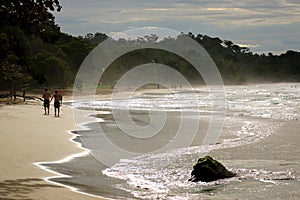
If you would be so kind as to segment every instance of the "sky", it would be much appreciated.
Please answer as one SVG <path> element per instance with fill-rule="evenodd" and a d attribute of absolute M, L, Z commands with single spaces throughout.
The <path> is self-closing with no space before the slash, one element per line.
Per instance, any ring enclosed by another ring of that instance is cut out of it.
<path fill-rule="evenodd" d="M 62 31 L 75 36 L 79 35 L 84 36 L 88 33 L 94 33 L 99 32 L 109 34 L 126 31 L 133 28 L 150 27 L 158 27 L 172 29 L 177 31 L 186 33 L 191 32 L 195 35 L 202 34 L 212 37 L 218 37 L 223 40 L 230 40 L 241 46 L 250 48 L 252 52 L 261 54 L 270 52 L 277 55 L 290 50 L 300 51 L 300 0 L 59 0 L 63 7 L 62 11 L 58 13 L 53 13 Z"/>

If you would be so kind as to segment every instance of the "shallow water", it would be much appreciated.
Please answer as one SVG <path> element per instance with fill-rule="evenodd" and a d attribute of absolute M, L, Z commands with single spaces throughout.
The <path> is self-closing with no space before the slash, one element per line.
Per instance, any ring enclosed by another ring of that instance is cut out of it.
<path fill-rule="evenodd" d="M 212 113 L 213 113 L 211 96 L 204 87 L 196 90 L 197 98 L 189 91 L 182 89 L 175 94 L 165 93 L 140 93 L 130 99 L 106 100 L 83 102 L 73 102 L 72 107 L 85 110 L 97 110 L 97 117 L 101 118 L 101 122 L 94 122 L 86 125 L 86 130 L 78 131 L 79 136 L 76 140 L 91 150 L 92 156 L 77 158 L 68 163 L 46 165 L 55 170 L 74 177 L 70 178 L 54 179 L 59 182 L 77 187 L 86 192 L 106 196 L 114 196 L 103 191 L 107 184 L 110 191 L 119 191 L 113 198 L 173 199 L 300 199 L 299 157 L 292 153 L 300 151 L 297 142 L 286 135 L 282 142 L 272 138 L 276 136 L 281 127 L 290 122 L 297 123 L 300 118 L 300 84 L 263 84 L 265 85 L 231 86 L 226 87 L 226 101 L 227 113 L 221 136 L 216 143 L 202 146 L 204 136 L 208 128 Z M 208 149 L 213 150 L 218 158 L 231 170 L 237 173 L 238 177 L 207 183 L 192 183 L 188 181 L 192 167 L 198 159 Z M 121 115 L 123 110 L 130 109 L 132 119 L 140 126 L 146 126 L 152 121 L 149 117 L 149 111 L 160 114 L 160 110 L 166 111 L 167 120 L 163 130 L 158 134 L 150 138 L 134 138 L 123 133 L 118 127 L 110 110 L 118 109 Z M 161 148 L 167 143 L 171 143 L 182 117 L 186 118 L 191 123 L 199 121 L 200 125 L 192 145 L 179 148 L 172 148 L 157 152 L 155 150 Z M 112 152 L 108 152 L 104 150 L 103 136 L 96 131 L 98 126 L 114 144 L 128 151 L 140 153 L 135 156 L 119 157 Z M 109 157 L 115 157 L 115 161 L 111 167 L 105 167 L 95 154 L 104 154 Z M 280 156 L 279 151 L 288 157 Z M 295 139 L 299 139 L 298 135 L 294 135 Z"/>

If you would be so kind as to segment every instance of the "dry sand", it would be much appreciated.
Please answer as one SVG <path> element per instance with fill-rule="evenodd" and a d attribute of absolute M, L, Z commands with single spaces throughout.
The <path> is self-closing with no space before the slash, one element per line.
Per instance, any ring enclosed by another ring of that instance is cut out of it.
<path fill-rule="evenodd" d="M 8 105 L 0 105 L 0 133 L 1 137 L 0 142 L 0 158 L 1 162 L 0 169 L 1 173 L 0 180 L 0 199 L 91 199 L 100 199 L 76 192 L 70 189 L 45 181 L 45 177 L 52 177 L 58 175 L 39 168 L 35 163 L 40 162 L 55 161 L 63 159 L 70 155 L 85 152 L 78 145 L 69 139 L 74 136 L 66 131 L 75 129 L 75 124 L 73 120 L 73 114 L 71 108 L 67 106 L 62 106 L 61 117 L 55 118 L 53 112 L 53 106 L 51 105 L 50 115 L 43 115 L 42 102 L 27 102 L 26 104 Z"/>

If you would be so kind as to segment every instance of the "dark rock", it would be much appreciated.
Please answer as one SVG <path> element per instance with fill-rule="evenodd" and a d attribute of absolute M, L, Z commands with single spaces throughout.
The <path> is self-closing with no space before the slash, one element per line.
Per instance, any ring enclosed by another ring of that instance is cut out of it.
<path fill-rule="evenodd" d="M 236 173 L 231 172 L 226 169 L 221 163 L 215 160 L 209 156 L 205 156 L 205 157 L 199 159 L 197 163 L 193 166 L 193 170 L 191 173 L 191 177 L 188 181 L 196 182 L 200 181 L 205 182 L 209 182 L 214 181 L 219 179 L 230 178 L 236 176 Z"/>

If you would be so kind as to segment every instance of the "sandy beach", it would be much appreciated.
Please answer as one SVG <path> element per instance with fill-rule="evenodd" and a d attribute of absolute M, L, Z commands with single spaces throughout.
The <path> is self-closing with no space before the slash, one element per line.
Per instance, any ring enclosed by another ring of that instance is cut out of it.
<path fill-rule="evenodd" d="M 73 120 L 73 116 L 71 108 L 67 106 L 62 106 L 61 117 L 57 118 L 54 117 L 53 106 L 51 105 L 50 115 L 43 115 L 42 102 L 29 101 L 15 105 L 0 105 L 0 121 L 1 133 L 0 146 L 1 150 L 0 157 L 1 162 L 0 169 L 1 173 L 0 180 L 0 199 L 91 199 L 100 199 L 73 191 L 72 190 L 50 182 L 45 181 L 45 177 L 59 176 L 58 175 L 44 170 L 35 164 L 39 162 L 56 161 L 63 159 L 71 155 L 85 152 L 78 145 L 70 140 L 74 136 L 67 131 L 76 128 Z"/>

